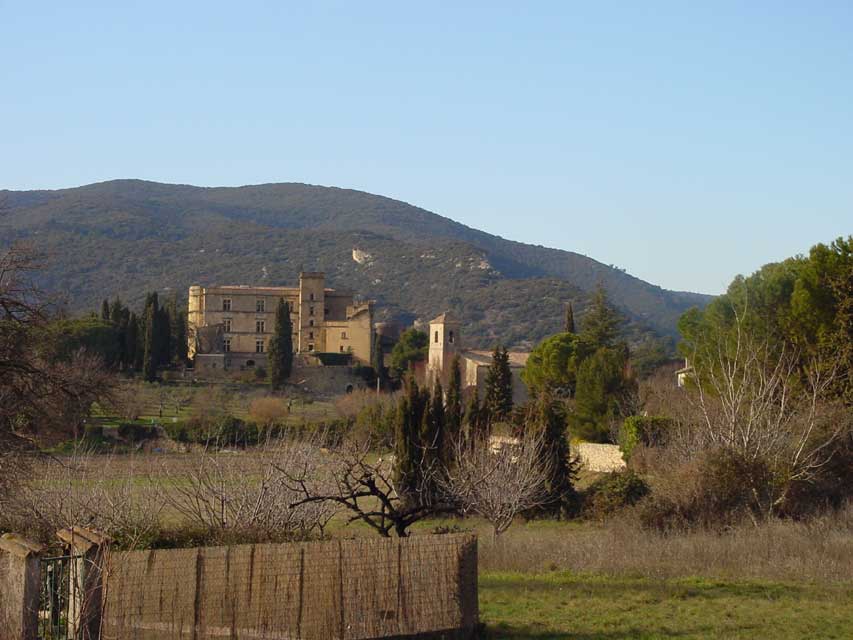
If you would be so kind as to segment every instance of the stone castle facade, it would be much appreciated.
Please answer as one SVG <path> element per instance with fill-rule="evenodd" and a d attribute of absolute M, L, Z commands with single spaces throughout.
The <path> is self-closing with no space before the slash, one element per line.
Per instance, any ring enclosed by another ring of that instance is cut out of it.
<path fill-rule="evenodd" d="M 190 357 L 194 357 L 196 368 L 202 370 L 218 369 L 231 370 L 266 366 L 269 343 L 274 331 L 276 309 L 281 298 L 290 304 L 294 353 L 322 358 L 324 354 L 344 354 L 360 362 L 370 362 L 373 322 L 373 307 L 371 302 L 357 303 L 352 292 L 340 291 L 325 287 L 325 274 L 320 272 L 301 272 L 297 287 L 222 286 L 206 287 L 195 285 L 190 287 L 188 316 Z"/>

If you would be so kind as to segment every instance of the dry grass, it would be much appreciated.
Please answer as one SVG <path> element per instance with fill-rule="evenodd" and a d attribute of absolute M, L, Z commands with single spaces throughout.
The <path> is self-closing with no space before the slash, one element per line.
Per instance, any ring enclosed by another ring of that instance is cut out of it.
<path fill-rule="evenodd" d="M 604 524 L 544 521 L 516 522 L 494 543 L 488 523 L 479 519 L 424 521 L 414 527 L 416 533 L 425 533 L 441 525 L 477 530 L 480 534 L 480 567 L 482 571 L 506 571 L 532 573 L 559 571 L 654 578 L 701 576 L 728 579 L 753 579 L 824 583 L 850 582 L 853 575 L 853 504 L 844 510 L 805 521 L 771 520 L 760 525 L 744 524 L 719 533 L 700 531 L 665 535 L 640 529 L 630 517 L 616 518 Z M 50 463 L 36 471 L 37 481 L 30 499 L 52 503 L 70 491 L 75 493 L 90 483 L 101 492 L 96 496 L 120 496 L 119 503 L 144 502 L 152 489 L 161 494 L 165 484 L 187 482 L 198 463 L 198 454 L 177 455 L 100 456 L 78 460 L 74 482 L 68 483 L 67 468 L 55 478 L 56 463 Z M 373 536 L 373 532 L 359 525 L 341 526 L 344 522 L 335 520 L 327 532 L 336 537 Z M 160 504 L 157 510 L 161 526 L 176 527 L 186 524 L 182 515 Z M 221 454 L 223 459 L 251 457 L 251 452 Z"/>
<path fill-rule="evenodd" d="M 629 520 L 613 521 L 602 527 L 589 525 L 537 522 L 512 527 L 494 544 L 484 535 L 480 540 L 480 568 L 485 571 L 508 571 L 525 572 L 562 571 L 661 578 L 701 576 L 729 579 L 756 579 L 824 583 L 847 582 L 853 578 L 853 504 L 842 511 L 805 522 L 771 520 L 759 526 L 745 524 L 720 533 L 702 531 L 664 535 L 640 529 Z"/>

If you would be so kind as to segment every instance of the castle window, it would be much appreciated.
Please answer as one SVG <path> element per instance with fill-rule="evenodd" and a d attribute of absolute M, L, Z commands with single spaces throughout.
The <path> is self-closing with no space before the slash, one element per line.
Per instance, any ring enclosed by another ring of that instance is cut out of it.
<path fill-rule="evenodd" d="M 340 347 L 340 352 L 343 353 L 344 351 L 344 347 L 342 344 Z"/>
<path fill-rule="evenodd" d="M 264 353 L 264 341 L 262 340 L 256 340 L 256 344 L 255 342 L 256 347 L 255 352 L 258 353 Z"/>
<path fill-rule="evenodd" d="M 314 306 L 310 306 L 309 309 L 309 315 L 313 316 L 314 314 Z"/>
<path fill-rule="evenodd" d="M 231 338 L 227 338 L 223 340 L 223 351 L 228 354 L 231 350 Z"/>
<path fill-rule="evenodd" d="M 310 293 L 309 295 L 309 299 L 310 301 L 314 301 L 315 299 L 314 293 Z"/>
<path fill-rule="evenodd" d="M 265 321 L 263 320 L 256 320 L 256 333 L 264 333 L 265 331 Z"/>
<path fill-rule="evenodd" d="M 437 331 L 435 331 L 434 336 L 434 342 L 437 343 L 439 342 L 439 332 Z"/>
<path fill-rule="evenodd" d="M 313 339 L 314 338 L 314 334 L 313 332 L 309 332 L 309 339 Z"/>
<path fill-rule="evenodd" d="M 231 325 L 232 321 L 230 318 L 226 318 L 223 320 L 224 330 L 226 333 L 231 332 L 232 328 Z"/>
<path fill-rule="evenodd" d="M 346 331 L 342 331 L 341 334 L 341 339 L 347 339 L 347 335 Z"/>
<path fill-rule="evenodd" d="M 231 304 L 232 302 L 230 298 L 224 298 L 222 301 L 222 310 L 225 311 L 231 311 Z"/>
<path fill-rule="evenodd" d="M 314 350 L 314 344 L 309 344 L 308 346 L 308 350 L 309 352 L 313 352 Z"/>
<path fill-rule="evenodd" d="M 450 331 L 449 334 L 448 338 L 448 342 L 452 344 L 454 341 L 454 335 L 453 331 Z"/>
<path fill-rule="evenodd" d="M 309 320 L 309 326 L 313 327 L 314 325 L 314 320 Z"/>
<path fill-rule="evenodd" d="M 256 312 L 260 313 L 265 312 L 265 300 L 263 299 L 259 299 L 257 300 L 256 301 Z"/>

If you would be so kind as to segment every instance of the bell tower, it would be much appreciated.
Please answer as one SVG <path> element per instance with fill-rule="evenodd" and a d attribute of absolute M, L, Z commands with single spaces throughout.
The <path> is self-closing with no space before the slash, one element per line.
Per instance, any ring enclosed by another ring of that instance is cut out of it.
<path fill-rule="evenodd" d="M 427 377 L 430 384 L 434 384 L 437 378 L 443 382 L 447 379 L 447 375 L 454 357 L 461 349 L 460 322 L 449 312 L 445 312 L 429 322 L 429 343 Z"/>

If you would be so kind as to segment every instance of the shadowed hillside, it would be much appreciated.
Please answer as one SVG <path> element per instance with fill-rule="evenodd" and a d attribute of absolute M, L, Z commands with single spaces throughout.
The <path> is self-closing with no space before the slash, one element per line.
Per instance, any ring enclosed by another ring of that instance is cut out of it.
<path fill-rule="evenodd" d="M 300 269 L 326 271 L 329 286 L 352 289 L 379 302 L 380 316 L 406 320 L 427 319 L 446 309 L 453 309 L 466 320 L 470 345 L 489 346 L 497 339 L 519 347 L 560 329 L 564 303 L 572 298 L 581 321 L 587 296 L 600 280 L 631 321 L 628 333 L 635 342 L 645 334 L 674 335 L 677 317 L 690 306 L 706 304 L 708 296 L 664 290 L 580 254 L 510 241 L 468 227 L 406 203 L 357 191 L 300 184 L 274 184 L 232 188 L 204 188 L 130 180 L 118 180 L 65 190 L 20 192 L 0 191 L 0 231 L 4 240 L 31 239 L 52 256 L 43 285 L 66 295 L 72 311 L 95 309 L 103 298 L 117 295 L 134 305 L 148 290 L 175 291 L 184 298 L 189 284 L 293 284 Z"/>

